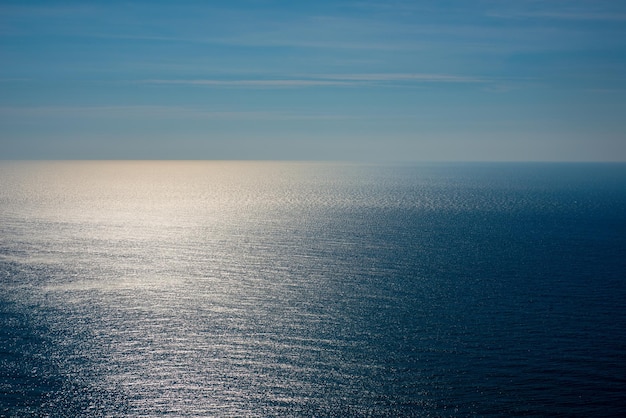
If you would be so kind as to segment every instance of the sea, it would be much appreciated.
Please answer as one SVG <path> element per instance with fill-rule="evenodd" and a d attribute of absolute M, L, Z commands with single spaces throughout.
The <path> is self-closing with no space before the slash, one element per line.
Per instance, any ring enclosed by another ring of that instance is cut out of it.
<path fill-rule="evenodd" d="M 0 163 L 0 417 L 299 417 L 427 417 L 504 416 L 626 417 L 626 163 L 451 163 L 379 164 L 247 161 L 6 161 Z"/>

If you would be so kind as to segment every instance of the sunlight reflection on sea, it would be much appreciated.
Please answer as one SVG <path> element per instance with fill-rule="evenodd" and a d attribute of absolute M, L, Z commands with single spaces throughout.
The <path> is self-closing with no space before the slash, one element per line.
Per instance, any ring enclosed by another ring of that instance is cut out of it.
<path fill-rule="evenodd" d="M 441 416 L 562 413 L 583 416 L 602 406 L 614 412 L 624 411 L 617 398 L 625 376 L 615 368 L 624 354 L 623 270 L 624 228 L 624 166 L 472 165 L 376 166 L 322 163 L 229 162 L 21 162 L 0 164 L 0 251 L 3 335 L 3 415 L 242 416 L 303 415 L 312 416 L 383 415 Z"/>

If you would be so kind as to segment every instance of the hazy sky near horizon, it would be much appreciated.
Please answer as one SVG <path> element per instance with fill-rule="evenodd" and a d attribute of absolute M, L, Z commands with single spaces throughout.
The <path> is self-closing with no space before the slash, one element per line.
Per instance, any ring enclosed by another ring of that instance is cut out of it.
<path fill-rule="evenodd" d="M 424 161 L 437 160 L 626 161 L 626 0 L 596 0 L 300 1 L 10 1 L 0 0 L 0 159 L 255 159 Z"/>

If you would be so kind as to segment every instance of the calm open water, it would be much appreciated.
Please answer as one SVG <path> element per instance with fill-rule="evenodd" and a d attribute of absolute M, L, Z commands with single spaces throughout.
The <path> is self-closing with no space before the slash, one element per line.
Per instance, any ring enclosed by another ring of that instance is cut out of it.
<path fill-rule="evenodd" d="M 505 415 L 626 416 L 626 164 L 429 164 L 410 166 L 250 162 L 4 162 L 0 164 L 0 416 L 500 416 Z"/>

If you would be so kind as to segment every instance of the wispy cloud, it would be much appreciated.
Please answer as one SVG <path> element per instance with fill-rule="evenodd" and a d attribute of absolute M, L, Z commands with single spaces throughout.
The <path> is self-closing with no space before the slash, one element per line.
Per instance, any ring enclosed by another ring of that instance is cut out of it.
<path fill-rule="evenodd" d="M 349 81 L 355 81 L 353 82 L 363 81 L 416 82 L 445 83 L 478 83 L 488 81 L 485 79 L 475 77 L 444 74 L 416 73 L 365 73 L 363 74 L 338 74 L 320 75 L 319 78 Z"/>
<path fill-rule="evenodd" d="M 331 39 L 327 40 L 313 39 L 302 39 L 292 36 L 262 36 L 255 34 L 244 36 L 200 37 L 187 37 L 139 35 L 127 34 L 116 34 L 98 33 L 96 34 L 87 34 L 83 36 L 101 39 L 179 43 L 214 45 L 227 45 L 237 47 L 289 48 L 344 50 L 365 50 L 398 51 L 423 50 L 429 45 L 424 42 L 418 42 L 409 40 L 405 41 L 384 42 L 376 40 L 366 41 Z"/>
<path fill-rule="evenodd" d="M 140 118 L 158 118 L 210 120 L 334 120 L 357 119 L 363 116 L 306 112 L 286 111 L 218 111 L 196 107 L 174 106 L 146 106 L 142 105 L 130 106 L 122 105 L 118 106 L 47 106 L 25 107 L 0 107 L 0 117 L 15 119 L 22 118 L 63 118 L 67 117 L 76 118 L 129 118 L 133 119 Z"/>
<path fill-rule="evenodd" d="M 619 22 L 626 21 L 626 13 L 610 13 L 588 12 L 547 11 L 536 11 L 532 12 L 520 11 L 513 11 L 511 12 L 490 12 L 486 14 L 491 17 L 518 19 L 532 18 L 545 19 L 569 20 L 600 21 L 612 21 Z"/>
<path fill-rule="evenodd" d="M 258 79 L 227 80 L 213 79 L 194 79 L 190 80 L 184 79 L 150 79 L 141 81 L 142 83 L 151 84 L 169 84 L 194 85 L 224 87 L 247 87 L 270 88 L 310 87 L 321 86 L 348 86 L 353 83 L 347 81 L 320 80 L 304 79 L 272 79 L 268 80 Z"/>
<path fill-rule="evenodd" d="M 325 86 L 342 87 L 373 85 L 379 86 L 387 84 L 392 85 L 418 83 L 481 83 L 490 82 L 485 78 L 445 74 L 409 73 L 358 73 L 354 74 L 324 74 L 301 78 L 265 79 L 241 79 L 235 80 L 213 79 L 149 79 L 139 81 L 146 84 L 167 84 L 190 85 L 223 87 L 283 88 L 327 87 Z"/>
<path fill-rule="evenodd" d="M 519 0 L 515 2 L 501 2 L 495 3 L 488 9 L 486 14 L 492 17 L 518 19 L 572 20 L 581 21 L 626 21 L 626 9 L 622 2 L 611 0 L 578 0 L 556 1 L 534 0 Z"/>
<path fill-rule="evenodd" d="M 30 17 L 43 17 L 48 18 L 61 17 L 66 18 L 69 16 L 82 16 L 96 12 L 97 10 L 94 6 L 85 4 L 80 4 L 69 6 L 64 6 L 56 5 L 50 6 L 28 5 L 8 5 L 0 5 L 0 13 L 6 17 L 21 17 L 25 16 Z"/>

